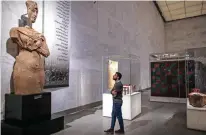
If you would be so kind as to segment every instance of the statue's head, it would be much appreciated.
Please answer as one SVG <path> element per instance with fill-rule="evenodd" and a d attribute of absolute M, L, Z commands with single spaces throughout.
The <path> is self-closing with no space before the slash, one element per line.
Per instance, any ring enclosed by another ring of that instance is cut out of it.
<path fill-rule="evenodd" d="M 36 20 L 38 13 L 38 6 L 36 2 L 29 0 L 26 1 L 27 10 L 28 18 L 30 22 L 30 23 L 34 23 Z"/>

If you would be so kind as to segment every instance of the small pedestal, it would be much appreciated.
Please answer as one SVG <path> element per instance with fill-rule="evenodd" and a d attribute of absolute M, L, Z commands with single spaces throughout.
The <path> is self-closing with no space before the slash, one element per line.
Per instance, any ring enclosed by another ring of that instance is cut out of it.
<path fill-rule="evenodd" d="M 133 94 L 129 95 L 123 95 L 123 99 L 122 112 L 123 119 L 127 120 L 131 120 L 133 119 L 141 113 L 141 93 L 139 92 L 134 92 Z M 113 101 L 112 96 L 110 93 L 104 93 L 103 96 L 103 116 L 107 117 L 111 117 Z"/>
<path fill-rule="evenodd" d="M 206 131 L 206 106 L 202 108 L 200 108 L 194 107 L 189 104 L 189 100 L 187 100 L 187 128 L 192 129 L 204 131 Z"/>
<path fill-rule="evenodd" d="M 2 135 L 49 135 L 53 133 L 57 132 L 63 129 L 64 127 L 64 117 L 55 117 L 51 116 L 51 93 L 47 92 L 44 93 L 27 95 L 22 95 L 6 94 L 5 97 L 5 117 L 1 124 L 2 131 Z"/>

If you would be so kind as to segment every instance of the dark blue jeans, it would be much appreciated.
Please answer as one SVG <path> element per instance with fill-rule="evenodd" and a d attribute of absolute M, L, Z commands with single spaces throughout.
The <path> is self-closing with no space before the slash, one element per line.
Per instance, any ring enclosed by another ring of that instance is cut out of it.
<path fill-rule="evenodd" d="M 121 130 L 124 130 L 124 125 L 122 116 L 122 112 L 121 107 L 122 107 L 122 103 L 113 103 L 112 118 L 111 125 L 111 129 L 114 129 L 116 121 L 116 119 L 117 117 L 120 127 Z"/>

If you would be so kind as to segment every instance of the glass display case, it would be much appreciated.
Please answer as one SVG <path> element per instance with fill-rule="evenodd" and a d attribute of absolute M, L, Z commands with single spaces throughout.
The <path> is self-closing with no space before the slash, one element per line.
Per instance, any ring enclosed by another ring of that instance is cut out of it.
<path fill-rule="evenodd" d="M 138 57 L 134 55 L 130 55 L 129 57 L 125 57 L 114 55 L 116 56 L 108 56 L 102 57 L 102 93 L 110 93 L 110 92 L 114 85 L 115 81 L 113 80 L 113 76 L 116 72 L 120 72 L 122 74 L 122 78 L 121 81 L 123 84 L 123 95 L 130 95 L 135 92 L 139 91 L 140 85 L 140 66 L 139 57 Z"/>
<path fill-rule="evenodd" d="M 161 99 L 160 97 L 165 98 L 163 99 L 170 98 L 175 98 L 175 100 L 178 98 L 186 98 L 187 93 L 186 90 L 186 85 L 185 80 L 186 72 L 185 67 L 187 63 L 185 59 L 187 55 L 186 55 L 185 51 L 181 51 L 181 52 L 160 53 L 152 54 L 150 56 L 150 67 L 151 87 L 151 96 L 153 97 L 157 97 L 157 99 Z"/>
<path fill-rule="evenodd" d="M 188 74 L 186 75 L 185 80 L 187 83 L 186 87 L 190 105 L 191 105 L 194 107 L 204 107 L 206 104 L 206 46 L 205 48 L 201 48 L 187 49 L 186 52 L 188 56 L 186 61 L 188 66 L 185 67 Z M 193 78 L 190 76 L 194 76 Z"/>
<path fill-rule="evenodd" d="M 121 72 L 122 76 L 121 82 L 123 83 L 123 96 L 122 101 L 123 99 L 122 111 L 122 115 L 123 119 L 130 120 L 131 120 L 137 116 L 141 113 L 141 92 L 139 92 L 140 88 L 140 64 L 139 59 L 137 56 L 131 55 L 129 57 L 115 56 L 107 56 L 102 58 L 102 88 L 103 108 L 103 116 L 106 117 L 111 117 L 113 102 L 112 94 L 110 93 L 113 86 L 115 82 L 113 79 L 113 75 L 117 72 Z"/>
<path fill-rule="evenodd" d="M 189 93 L 193 92 L 194 91 L 198 91 L 205 94 L 206 90 L 206 48 L 194 48 L 192 49 L 188 49 L 184 51 L 180 52 L 161 53 L 151 54 L 150 57 L 150 62 L 151 90 L 151 96 L 165 97 L 182 98 L 187 98 Z"/>
<path fill-rule="evenodd" d="M 186 65 L 185 69 L 187 74 L 186 74 L 185 78 L 187 95 L 187 126 L 190 130 L 191 129 L 206 131 L 206 118 L 205 120 L 206 112 L 206 47 L 202 47 L 204 48 L 199 48 L 187 49 L 186 52 L 187 57 L 186 58 Z"/>
<path fill-rule="evenodd" d="M 187 62 L 186 60 L 188 66 L 185 67 L 188 74 L 186 76 L 185 81 L 188 82 L 186 87 L 187 91 L 188 94 L 192 92 L 193 91 L 198 89 L 198 91 L 202 93 L 206 93 L 206 47 L 202 48 L 200 48 L 188 49 L 186 51 L 187 56 L 186 58 Z M 195 77 L 191 79 L 192 74 Z"/>

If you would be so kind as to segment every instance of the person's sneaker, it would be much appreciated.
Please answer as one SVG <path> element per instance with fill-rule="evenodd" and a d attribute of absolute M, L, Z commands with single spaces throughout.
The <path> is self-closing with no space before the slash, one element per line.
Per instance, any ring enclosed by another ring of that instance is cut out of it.
<path fill-rule="evenodd" d="M 112 133 L 113 134 L 114 133 L 114 129 L 110 129 L 103 131 L 106 133 Z"/>
<path fill-rule="evenodd" d="M 120 134 L 124 134 L 125 133 L 124 130 L 118 129 L 120 130 L 116 130 L 115 133 Z"/>

